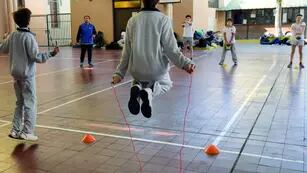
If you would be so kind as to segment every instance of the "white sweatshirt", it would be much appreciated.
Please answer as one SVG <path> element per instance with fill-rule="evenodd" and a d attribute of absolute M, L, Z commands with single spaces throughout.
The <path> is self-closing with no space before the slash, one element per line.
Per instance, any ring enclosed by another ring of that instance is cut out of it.
<path fill-rule="evenodd" d="M 162 78 L 165 74 L 169 72 L 169 65 L 170 61 L 179 68 L 183 68 L 192 63 L 194 63 L 182 54 L 179 49 L 175 38 L 171 19 L 158 11 L 148 11 L 142 11 L 128 21 L 126 35 L 125 44 L 120 63 L 117 68 L 115 75 L 119 75 L 123 78 L 128 70 L 134 79 L 140 81 L 156 81 Z"/>

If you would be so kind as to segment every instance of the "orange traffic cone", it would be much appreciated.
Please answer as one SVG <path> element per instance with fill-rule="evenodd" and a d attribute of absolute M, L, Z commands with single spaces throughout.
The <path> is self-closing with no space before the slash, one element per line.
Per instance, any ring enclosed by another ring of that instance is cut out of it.
<path fill-rule="evenodd" d="M 215 156 L 213 155 L 218 155 L 220 153 L 219 148 L 215 145 L 212 144 L 208 146 L 204 149 L 204 152 L 208 155 Z"/>
<path fill-rule="evenodd" d="M 91 144 L 95 142 L 96 140 L 92 135 L 88 134 L 87 134 L 83 137 L 82 142 L 86 144 Z"/>

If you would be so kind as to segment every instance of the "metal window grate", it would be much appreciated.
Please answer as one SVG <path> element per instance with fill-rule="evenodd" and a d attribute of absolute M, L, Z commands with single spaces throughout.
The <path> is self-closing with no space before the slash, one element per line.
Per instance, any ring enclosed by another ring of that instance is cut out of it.
<path fill-rule="evenodd" d="M 51 19 L 53 19 L 55 15 L 51 14 L 47 15 L 33 15 L 31 21 L 30 27 L 32 31 L 36 34 L 36 38 L 40 46 L 51 46 L 55 44 L 57 42 L 59 46 L 70 46 L 71 44 L 72 37 L 71 36 L 71 14 L 69 13 L 60 13 L 56 15 L 58 19 L 58 27 L 53 27 L 55 22 Z"/>

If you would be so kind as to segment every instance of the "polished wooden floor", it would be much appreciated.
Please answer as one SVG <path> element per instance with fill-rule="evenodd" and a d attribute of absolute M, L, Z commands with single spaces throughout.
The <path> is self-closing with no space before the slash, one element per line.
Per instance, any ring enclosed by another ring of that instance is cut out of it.
<path fill-rule="evenodd" d="M 121 51 L 94 50 L 95 69 L 79 69 L 79 49 L 63 48 L 59 56 L 42 65 L 38 65 L 37 80 L 38 112 L 38 123 L 36 132 L 39 137 L 39 141 L 35 143 L 13 140 L 7 137 L 11 126 L 10 122 L 16 100 L 9 71 L 8 59 L 6 55 L 0 55 L 0 173 L 7 173 L 131 173 L 141 172 L 156 173 L 186 173 L 261 172 L 274 173 L 307 172 L 307 165 L 305 161 L 307 156 L 306 127 L 307 107 L 306 92 L 306 70 L 300 70 L 296 64 L 291 71 L 287 66 L 290 47 L 284 46 L 262 46 L 255 44 L 237 44 L 239 65 L 233 68 L 230 56 L 223 67 L 218 66 L 221 49 L 214 50 L 207 52 L 197 51 L 194 58 L 198 69 L 192 77 L 191 102 L 186 121 L 185 142 L 182 146 L 184 118 L 185 111 L 187 107 L 190 76 L 179 69 L 171 68 L 171 76 L 174 82 L 174 87 L 169 93 L 154 100 L 154 110 L 152 119 L 146 119 L 140 115 L 136 116 L 130 115 L 126 105 L 129 98 L 129 87 L 132 78 L 128 75 L 123 83 L 115 87 L 117 93 L 125 115 L 130 126 L 136 151 L 135 153 L 130 139 L 129 129 L 121 113 L 117 103 L 110 83 L 112 74 L 119 61 Z M 222 152 L 216 156 L 209 156 L 203 153 L 203 149 L 210 144 L 216 144 Z M 86 134 L 92 134 L 97 140 L 94 144 L 88 145 L 82 143 L 81 139 Z M 182 147 L 182 171 L 180 171 L 180 162 L 179 155 Z M 303 53 L 307 55 L 306 47 Z M 136 153 L 141 162 L 136 159 Z"/>

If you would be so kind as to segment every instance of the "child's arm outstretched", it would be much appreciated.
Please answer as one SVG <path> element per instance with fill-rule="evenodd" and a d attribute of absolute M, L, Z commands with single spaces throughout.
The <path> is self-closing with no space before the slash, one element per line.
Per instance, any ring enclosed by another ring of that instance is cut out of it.
<path fill-rule="evenodd" d="M 5 37 L 8 37 L 6 36 L 4 37 L 4 41 L 1 45 L 0 43 L 0 53 L 5 53 L 5 54 L 9 53 L 9 39 Z"/>
<path fill-rule="evenodd" d="M 128 69 L 130 56 L 131 54 L 131 43 L 129 37 L 129 23 L 128 21 L 127 30 L 125 36 L 125 41 L 121 58 L 119 65 L 118 65 L 116 70 L 113 76 L 113 80 L 112 83 L 115 84 L 120 83 L 121 81 L 124 77 Z"/>
<path fill-rule="evenodd" d="M 29 57 L 31 61 L 33 61 L 37 63 L 45 63 L 49 58 L 53 57 L 59 52 L 59 48 L 57 47 L 55 47 L 53 51 L 48 53 L 41 53 L 39 52 L 39 48 L 37 43 L 34 37 L 28 37 L 27 41 L 26 39 L 26 44 L 25 44 L 28 56 Z"/>
<path fill-rule="evenodd" d="M 179 68 L 186 70 L 188 73 L 192 73 L 194 70 L 195 66 L 193 62 L 188 58 L 183 55 L 177 45 L 177 42 L 175 38 L 173 33 L 174 33 L 172 25 L 172 21 L 168 18 L 166 18 L 165 22 L 164 22 L 162 30 L 161 41 L 163 48 L 164 53 L 165 53 L 172 63 Z"/>

